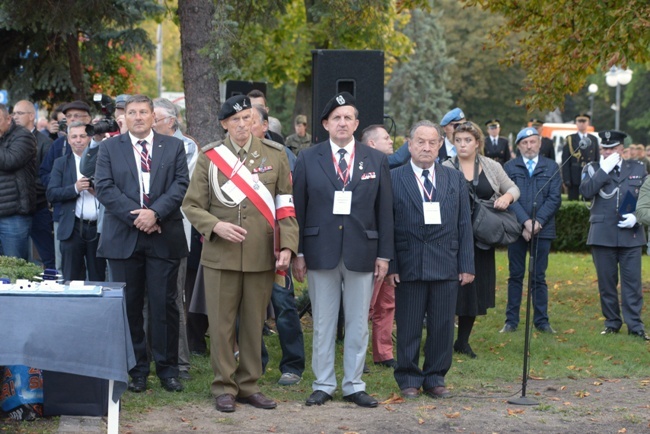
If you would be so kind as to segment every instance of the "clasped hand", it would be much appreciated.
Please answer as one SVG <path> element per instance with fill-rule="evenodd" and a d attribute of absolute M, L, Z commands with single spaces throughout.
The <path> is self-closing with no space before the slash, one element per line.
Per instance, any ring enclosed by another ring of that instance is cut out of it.
<path fill-rule="evenodd" d="M 133 223 L 136 228 L 148 234 L 155 232 L 161 233 L 161 229 L 157 222 L 154 211 L 150 209 L 138 209 L 131 211 L 131 214 L 137 215 L 137 217 Z"/>

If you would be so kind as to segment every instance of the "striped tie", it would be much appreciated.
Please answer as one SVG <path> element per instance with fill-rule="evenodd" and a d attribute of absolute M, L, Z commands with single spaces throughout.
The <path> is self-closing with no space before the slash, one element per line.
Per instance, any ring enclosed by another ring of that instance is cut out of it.
<path fill-rule="evenodd" d="M 345 159 L 346 150 L 345 149 L 341 149 L 337 152 L 340 154 L 340 159 L 338 164 L 339 166 L 339 178 L 345 188 L 347 179 L 347 177 L 348 165 Z"/>
<path fill-rule="evenodd" d="M 147 146 L 147 140 L 141 140 L 136 143 L 142 147 L 142 151 L 140 155 L 141 157 L 141 170 L 143 173 L 147 173 L 150 171 L 151 161 L 151 157 L 148 151 Z M 142 196 L 143 208 L 148 208 L 150 204 L 150 200 L 149 195 L 145 193 L 144 185 L 142 191 Z"/>

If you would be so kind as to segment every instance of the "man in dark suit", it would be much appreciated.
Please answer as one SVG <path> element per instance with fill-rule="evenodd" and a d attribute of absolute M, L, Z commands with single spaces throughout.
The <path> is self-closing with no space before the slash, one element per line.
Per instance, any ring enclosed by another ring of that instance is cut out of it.
<path fill-rule="evenodd" d="M 600 333 L 605 335 L 618 333 L 624 320 L 628 329 L 628 334 L 649 341 L 650 337 L 646 334 L 641 316 L 643 301 L 641 270 L 642 247 L 646 244 L 644 227 L 637 222 L 637 214 L 646 222 L 644 201 L 640 201 L 641 212 L 635 214 L 637 199 L 647 174 L 643 163 L 633 159 L 621 160 L 626 134 L 613 130 L 600 132 L 601 141 L 600 150 L 601 157 L 599 163 L 591 163 L 584 168 L 580 192 L 586 200 L 592 200 L 592 206 L 590 210 L 590 227 L 587 242 L 592 248 L 592 255 L 597 274 L 602 313 L 605 318 L 605 329 Z M 620 274 L 621 291 L 620 303 L 617 289 Z"/>
<path fill-rule="evenodd" d="M 539 151 L 539 155 L 550 159 L 555 161 L 555 149 L 554 142 L 551 138 L 545 137 L 542 134 L 543 122 L 536 118 L 531 118 L 529 122 L 529 126 L 531 126 L 537 130 L 541 138 L 541 146 Z M 517 156 L 521 155 L 518 148 L 516 151 Z"/>
<path fill-rule="evenodd" d="M 565 145 L 562 151 L 562 161 L 570 160 L 562 167 L 562 174 L 563 182 L 568 190 L 568 200 L 578 200 L 581 181 L 581 175 L 583 170 L 586 165 L 592 162 L 598 162 L 599 158 L 599 150 L 598 139 L 587 132 L 591 117 L 586 113 L 580 113 L 575 118 L 578 132 L 567 137 Z"/>
<path fill-rule="evenodd" d="M 151 99 L 143 95 L 135 95 L 128 98 L 125 107 L 128 132 L 101 142 L 95 171 L 97 198 L 106 207 L 98 255 L 108 259 L 114 281 L 126 282 L 125 297 L 130 330 L 137 364 L 129 373 L 132 379 L 129 389 L 135 392 L 146 391 L 149 366 L 143 322 L 143 307 L 146 292 L 148 298 L 151 335 L 150 345 L 158 376 L 163 387 L 170 391 L 180 391 L 184 388 L 178 380 L 178 352 L 179 314 L 176 302 L 176 284 L 180 258 L 187 256 L 188 250 L 182 222 L 181 204 L 189 183 L 187 162 L 183 142 L 177 138 L 153 133 L 154 113 Z"/>
<path fill-rule="evenodd" d="M 454 145 L 451 140 L 453 136 L 453 132 L 457 124 L 464 123 L 466 120 L 463 111 L 457 107 L 446 113 L 443 117 L 440 124 L 444 131 L 444 145 L 439 148 L 438 155 L 438 159 L 437 161 L 441 163 L 448 159 L 452 158 L 456 156 L 456 150 Z"/>
<path fill-rule="evenodd" d="M 90 179 L 82 175 L 79 169 L 81 156 L 90 143 L 91 139 L 86 130 L 86 124 L 74 120 L 69 126 L 67 139 L 72 152 L 55 160 L 47 190 L 47 199 L 52 203 L 60 204 L 60 216 L 57 235 L 60 242 L 62 261 L 62 272 L 64 280 L 86 280 L 86 268 L 88 272 L 88 280 L 103 282 L 106 277 L 106 261 L 97 257 L 98 239 L 97 225 L 100 205 L 95 196 L 95 192 Z"/>
<path fill-rule="evenodd" d="M 473 237 L 467 187 L 461 172 L 435 163 L 441 144 L 441 131 L 439 126 L 429 121 L 419 121 L 411 129 L 409 144 L 411 162 L 391 171 L 394 202 L 396 262 L 391 263 L 389 281 L 396 286 L 397 364 L 394 376 L 405 398 L 416 398 L 421 391 L 434 398 L 447 398 L 451 396 L 445 385 L 445 376 L 451 366 L 454 331 L 454 319 L 458 287 L 474 281 Z M 425 357 L 423 370 L 419 366 L 419 360 L 422 325 L 426 313 L 427 338 L 424 349 Z"/>
<path fill-rule="evenodd" d="M 527 255 L 530 246 L 530 242 L 534 241 L 535 263 L 534 287 L 532 291 L 534 310 L 534 326 L 542 333 L 555 333 L 549 322 L 548 311 L 548 290 L 546 280 L 546 273 L 551 244 L 556 235 L 555 228 L 555 215 L 561 206 L 561 181 L 557 174 L 558 166 L 556 162 L 540 155 L 541 139 L 538 130 L 532 127 L 526 127 L 517 134 L 516 143 L 521 155 L 508 162 L 504 168 L 509 177 L 515 182 L 521 193 L 519 200 L 510 205 L 510 210 L 514 212 L 523 229 L 519 239 L 508 246 L 509 270 L 507 307 L 506 312 L 506 322 L 500 333 L 516 331 L 518 325 Z M 535 220 L 532 220 L 533 206 L 536 202 L 537 206 Z"/>
<path fill-rule="evenodd" d="M 293 264 L 294 277 L 301 283 L 307 273 L 314 326 L 312 366 L 316 378 L 312 386 L 313 390 L 305 405 L 320 405 L 331 399 L 337 385 L 334 368 L 336 327 L 341 297 L 343 301 L 346 329 L 344 347 L 344 377 L 342 383 L 343 399 L 364 407 L 377 407 L 378 401 L 365 393 L 365 384 L 361 379 L 368 342 L 368 312 L 375 282 L 384 280 L 393 251 L 393 231 L 392 195 L 388 162 L 384 154 L 356 141 L 353 135 L 359 124 L 354 98 L 348 92 L 342 92 L 329 101 L 321 116 L 322 125 L 329 133 L 330 139 L 299 152 L 294 173 L 294 199 L 299 228 L 299 254 Z"/>
<path fill-rule="evenodd" d="M 484 153 L 485 156 L 498 162 L 503 166 L 511 157 L 510 147 L 507 139 L 499 136 L 500 130 L 500 120 L 495 118 L 487 121 L 485 124 L 487 128 L 488 133 L 485 138 Z"/>

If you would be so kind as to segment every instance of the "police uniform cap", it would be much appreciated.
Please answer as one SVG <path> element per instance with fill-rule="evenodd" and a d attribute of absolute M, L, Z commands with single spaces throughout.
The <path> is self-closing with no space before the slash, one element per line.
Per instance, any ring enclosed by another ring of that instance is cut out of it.
<path fill-rule="evenodd" d="M 499 127 L 500 125 L 500 120 L 497 118 L 493 118 L 495 119 L 491 119 L 486 122 L 485 121 L 485 125 L 489 127 L 494 126 Z"/>
<path fill-rule="evenodd" d="M 228 118 L 243 110 L 252 108 L 250 98 L 245 95 L 240 94 L 231 97 L 226 100 L 223 104 L 218 115 L 218 118 L 220 121 Z"/>
<path fill-rule="evenodd" d="M 463 112 L 460 108 L 457 107 L 445 114 L 440 123 L 440 125 L 444 127 L 445 126 L 452 122 L 457 122 L 461 121 L 465 119 L 465 116 Z"/>
<path fill-rule="evenodd" d="M 77 110 L 86 111 L 90 116 L 91 112 L 91 109 L 89 105 L 83 101 L 79 100 L 77 100 L 69 103 L 63 106 L 62 111 L 65 115 L 68 111 L 73 109 Z"/>
<path fill-rule="evenodd" d="M 321 115 L 321 121 L 327 119 L 332 111 L 339 107 L 344 106 L 351 106 L 356 108 L 356 102 L 354 97 L 350 93 L 346 92 L 341 92 L 336 95 L 331 99 L 327 103 Z"/>
<path fill-rule="evenodd" d="M 575 116 L 575 120 L 578 121 L 579 119 L 583 119 L 585 118 L 589 120 L 591 120 L 591 116 L 590 114 L 585 112 L 581 112 Z"/>
<path fill-rule="evenodd" d="M 616 130 L 606 130 L 598 133 L 601 139 L 601 143 L 600 146 L 606 148 L 611 148 L 619 145 L 624 143 L 624 139 L 628 136 L 624 133 Z"/>
<path fill-rule="evenodd" d="M 130 95 L 126 94 L 121 94 L 117 96 L 115 101 L 115 105 L 117 109 L 124 109 L 126 104 L 126 101 Z"/>
<path fill-rule="evenodd" d="M 536 118 L 531 118 L 529 122 L 530 122 L 532 127 L 538 127 L 543 125 L 543 122 L 540 120 Z"/>
<path fill-rule="evenodd" d="M 517 144 L 522 140 L 528 137 L 534 136 L 535 135 L 539 136 L 539 133 L 536 128 L 532 127 L 527 127 L 523 129 L 517 134 L 515 144 Z"/>

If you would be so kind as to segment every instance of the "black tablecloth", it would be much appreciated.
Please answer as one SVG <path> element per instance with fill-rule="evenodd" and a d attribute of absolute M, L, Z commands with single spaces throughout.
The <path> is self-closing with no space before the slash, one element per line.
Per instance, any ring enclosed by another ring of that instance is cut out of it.
<path fill-rule="evenodd" d="M 128 371 L 135 365 L 135 361 L 122 290 L 113 283 L 105 283 L 113 290 L 106 288 L 102 297 L 37 296 L 0 296 L 0 322 L 3 336 L 0 340 L 0 365 L 24 365 L 41 369 L 101 378 L 115 381 L 112 399 L 117 402 L 128 386 Z"/>

